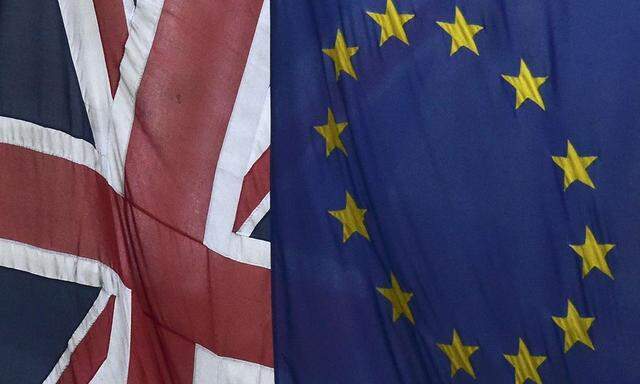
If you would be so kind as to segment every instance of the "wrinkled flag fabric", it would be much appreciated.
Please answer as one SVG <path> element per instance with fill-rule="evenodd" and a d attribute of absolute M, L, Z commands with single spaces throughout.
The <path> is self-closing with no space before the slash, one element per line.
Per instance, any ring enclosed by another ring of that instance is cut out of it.
<path fill-rule="evenodd" d="M 640 4 L 634 1 L 513 1 L 330 0 L 324 1 L 274 1 L 272 10 L 273 162 L 273 267 L 276 382 L 281 383 L 638 383 L 640 296 L 640 151 L 640 85 L 637 74 L 640 61 L 638 49 Z"/>
<path fill-rule="evenodd" d="M 216 1 L 141 0 L 3 0 L 0 4 L 0 248 L 0 336 L 0 383 L 120 383 L 219 383 L 262 384 L 273 383 L 269 231 L 269 2 L 260 0 Z"/>

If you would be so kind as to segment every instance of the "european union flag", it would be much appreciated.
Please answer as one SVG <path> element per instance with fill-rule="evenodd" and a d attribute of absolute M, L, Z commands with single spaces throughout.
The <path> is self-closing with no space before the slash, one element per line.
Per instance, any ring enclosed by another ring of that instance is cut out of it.
<path fill-rule="evenodd" d="M 272 10 L 273 163 L 272 167 L 273 269 L 276 376 L 278 383 L 640 383 L 640 21 L 640 1 L 479 0 L 475 1 L 406 0 L 294 1 L 274 0 Z"/>

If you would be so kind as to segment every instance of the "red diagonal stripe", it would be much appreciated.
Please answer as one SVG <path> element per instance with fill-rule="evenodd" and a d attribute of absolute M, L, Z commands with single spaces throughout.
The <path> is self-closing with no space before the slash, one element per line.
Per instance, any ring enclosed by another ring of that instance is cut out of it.
<path fill-rule="evenodd" d="M 270 189 L 269 177 L 270 173 L 270 151 L 269 147 L 253 165 L 245 177 L 243 181 L 242 191 L 240 197 L 233 230 L 234 232 L 239 229 L 268 193 Z"/>
<path fill-rule="evenodd" d="M 108 350 L 113 317 L 115 298 L 112 296 L 109 300 L 106 307 L 98 317 L 89 331 L 72 355 L 70 363 L 59 380 L 57 384 L 83 384 L 88 383 L 94 376 L 106 358 Z"/>
<path fill-rule="evenodd" d="M 128 36 L 128 32 L 124 7 L 122 0 L 94 0 L 94 6 L 97 18 L 109 78 L 112 94 L 114 96 L 119 82 L 120 76 L 119 66 L 124 54 L 126 40 Z"/>

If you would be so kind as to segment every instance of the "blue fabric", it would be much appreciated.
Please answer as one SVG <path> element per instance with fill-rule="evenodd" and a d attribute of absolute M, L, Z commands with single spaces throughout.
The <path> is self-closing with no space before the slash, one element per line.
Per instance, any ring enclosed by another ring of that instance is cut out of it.
<path fill-rule="evenodd" d="M 94 140 L 71 55 L 58 0 L 1 0 L 0 5 L 0 100 L 0 115 L 26 121 L 67 133 L 72 136 L 94 144 Z"/>
<path fill-rule="evenodd" d="M 263 218 L 258 222 L 252 232 L 250 237 L 255 238 L 260 240 L 269 241 L 270 239 L 271 228 L 270 227 L 270 212 L 267 212 Z"/>
<path fill-rule="evenodd" d="M 451 383 L 449 360 L 435 344 L 450 344 L 454 327 L 465 344 L 481 348 L 470 357 L 478 380 L 459 370 L 453 383 L 513 383 L 515 371 L 502 354 L 517 355 L 519 338 L 523 338 L 533 355 L 548 356 L 538 370 L 544 383 L 640 383 L 640 166 L 640 159 L 639 2 L 487 0 L 461 2 L 394 0 L 399 12 L 417 15 L 405 25 L 410 45 L 393 38 L 379 48 L 380 28 L 364 11 L 384 13 L 385 0 L 273 1 L 272 6 L 272 240 L 276 378 L 278 383 Z M 566 355 L 563 351 L 563 334 L 550 317 L 566 315 L 569 298 L 583 317 L 597 318 L 589 331 L 595 351 L 578 342 Z M 600 243 L 617 244 L 607 257 L 614 280 L 595 269 L 582 278 L 582 261 L 568 244 L 583 244 L 587 225 Z M 566 156 L 568 139 L 582 156 L 599 156 L 587 170 L 597 189 L 576 182 L 563 191 L 563 171 L 553 163 L 551 156 Z M 529 100 L 515 110 L 515 89 L 500 77 L 504 74 L 518 76 L 522 57 L 535 76 L 550 76 L 540 88 L 546 112 Z M 450 57 L 451 38 L 435 21 L 454 22 L 454 6 L 459 5 L 469 23 L 485 26 L 475 37 L 480 57 L 463 48 Z M 356 234 L 342 244 L 342 225 L 327 212 L 345 208 L 345 191 L 351 192 L 360 207 L 368 209 L 364 219 L 372 241 Z M 320 49 L 333 48 L 338 27 L 343 31 L 347 45 L 360 47 L 352 59 L 358 81 L 343 73 L 337 82 L 332 61 Z M 409 303 L 416 321 L 415 327 L 404 316 L 393 322 L 390 302 L 375 290 L 389 285 L 392 271 L 404 290 L 415 294 Z M 341 136 L 349 156 L 337 150 L 326 158 L 324 139 L 312 128 L 326 123 L 329 106 L 338 120 L 349 124 Z"/>
<path fill-rule="evenodd" d="M 0 268 L 0 322 L 0 382 L 8 384 L 17 384 L 42 383 L 67 347 L 68 341 L 93 304 L 99 292 L 98 288 L 49 279 L 12 269 Z"/>

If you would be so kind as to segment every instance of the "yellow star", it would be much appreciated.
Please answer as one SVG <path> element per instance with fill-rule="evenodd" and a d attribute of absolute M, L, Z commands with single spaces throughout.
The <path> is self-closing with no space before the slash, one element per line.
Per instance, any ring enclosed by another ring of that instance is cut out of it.
<path fill-rule="evenodd" d="M 516 104 L 515 108 L 518 109 L 525 100 L 529 99 L 536 103 L 541 109 L 545 110 L 545 107 L 543 99 L 539 91 L 539 87 L 546 81 L 548 77 L 534 77 L 530 71 L 525 61 L 521 59 L 520 72 L 518 76 L 501 75 L 504 79 L 516 89 Z"/>
<path fill-rule="evenodd" d="M 347 153 L 343 143 L 341 139 L 340 140 L 340 135 L 344 130 L 347 127 L 348 123 L 344 122 L 337 124 L 332 110 L 329 107 L 328 112 L 327 123 L 326 125 L 316 126 L 313 128 L 326 140 L 326 156 L 328 157 L 334 149 L 339 148 L 346 156 Z"/>
<path fill-rule="evenodd" d="M 581 257 L 583 262 L 582 267 L 582 272 L 583 278 L 595 267 L 608 276 L 613 279 L 612 273 L 605 259 L 609 251 L 611 251 L 615 246 L 615 244 L 599 244 L 588 226 L 586 226 L 585 242 L 581 245 L 570 245 L 571 248 Z"/>
<path fill-rule="evenodd" d="M 552 156 L 552 161 L 564 171 L 564 191 L 576 180 L 594 189 L 596 188 L 586 169 L 598 158 L 595 156 L 588 156 L 580 157 L 571 142 L 567 141 L 567 157 L 556 156 Z"/>
<path fill-rule="evenodd" d="M 409 46 L 408 38 L 404 29 L 404 25 L 416 16 L 413 14 L 399 14 L 392 0 L 387 0 L 386 6 L 386 10 L 384 14 L 370 12 L 366 12 L 381 28 L 380 42 L 379 45 L 381 46 L 391 37 L 395 37 Z"/>
<path fill-rule="evenodd" d="M 438 21 L 437 24 L 452 37 L 450 56 L 454 55 L 462 46 L 467 48 L 477 55 L 480 55 L 474 39 L 474 36 L 483 29 L 483 26 L 478 25 L 468 24 L 463 14 L 459 8 L 455 7 L 455 23 L 447 23 Z"/>
<path fill-rule="evenodd" d="M 367 210 L 359 208 L 351 195 L 346 191 L 346 205 L 343 210 L 329 211 L 330 214 L 341 222 L 343 226 L 343 242 L 346 242 L 350 238 L 352 234 L 356 232 L 360 234 L 368 240 L 370 240 L 364 221 L 364 217 Z"/>
<path fill-rule="evenodd" d="M 462 369 L 475 379 L 476 376 L 469 358 L 480 347 L 474 346 L 465 346 L 462 342 L 456 330 L 454 328 L 453 333 L 452 343 L 448 345 L 446 344 L 437 344 L 438 347 L 446 354 L 450 361 L 451 369 L 451 377 L 453 378 L 456 374 L 458 370 Z"/>
<path fill-rule="evenodd" d="M 332 49 L 322 49 L 323 52 L 333 60 L 336 74 L 336 79 L 339 79 L 340 73 L 344 71 L 355 79 L 358 79 L 351 61 L 351 57 L 357 53 L 359 47 L 348 47 L 340 29 L 338 29 L 334 48 Z"/>
<path fill-rule="evenodd" d="M 567 353 L 577 341 L 581 342 L 593 350 L 596 350 L 589 336 L 588 332 L 595 318 L 591 317 L 581 317 L 571 301 L 569 299 L 568 302 L 567 317 L 557 317 L 553 316 L 552 318 L 556 325 L 564 331 L 564 352 Z"/>
<path fill-rule="evenodd" d="M 505 359 L 515 368 L 515 384 L 523 384 L 529 379 L 538 384 L 542 384 L 542 380 L 537 370 L 540 365 L 546 360 L 546 356 L 532 356 L 523 340 L 520 337 L 519 342 L 519 350 L 517 355 L 504 355 Z"/>
<path fill-rule="evenodd" d="M 415 325 L 415 322 L 410 308 L 408 303 L 411 299 L 414 293 L 403 291 L 400 286 L 394 274 L 391 273 L 391 288 L 376 288 L 378 292 L 382 295 L 392 304 L 393 312 L 393 322 L 397 321 L 401 315 L 405 315 L 410 322 Z"/>

